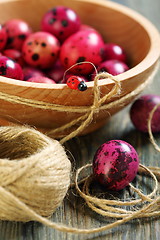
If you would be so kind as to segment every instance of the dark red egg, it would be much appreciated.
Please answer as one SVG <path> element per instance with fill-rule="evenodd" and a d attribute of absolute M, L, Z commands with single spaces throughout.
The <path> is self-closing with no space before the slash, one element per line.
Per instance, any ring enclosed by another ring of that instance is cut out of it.
<path fill-rule="evenodd" d="M 107 72 L 113 75 L 117 75 L 123 73 L 128 70 L 129 70 L 129 67 L 123 62 L 116 60 L 108 60 L 103 62 L 98 66 L 97 71 L 100 72 Z"/>
<path fill-rule="evenodd" d="M 113 43 L 106 43 L 104 47 L 103 57 L 103 61 L 110 60 L 112 59 L 121 61 L 125 63 L 127 62 L 127 55 L 124 50 L 120 45 Z"/>
<path fill-rule="evenodd" d="M 152 110 L 156 105 L 160 104 L 160 96 L 151 94 L 147 94 L 140 97 L 132 104 L 130 111 L 130 117 L 133 124 L 138 130 L 144 132 L 148 132 L 148 123 L 149 115 Z M 159 106 L 154 113 L 153 116 L 151 124 L 151 128 L 152 132 L 160 132 L 160 106 Z"/>

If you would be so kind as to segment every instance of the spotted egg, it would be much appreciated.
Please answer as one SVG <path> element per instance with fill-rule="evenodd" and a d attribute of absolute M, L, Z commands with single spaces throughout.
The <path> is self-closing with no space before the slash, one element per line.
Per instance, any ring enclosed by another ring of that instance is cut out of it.
<path fill-rule="evenodd" d="M 22 69 L 20 65 L 11 59 L 5 56 L 1 56 L 0 59 L 0 76 L 7 77 L 7 78 L 11 78 L 19 80 L 23 80 L 24 79 L 24 75 Z"/>
<path fill-rule="evenodd" d="M 100 33 L 99 33 L 94 30 L 90 29 L 91 30 L 82 30 L 75 33 L 65 40 L 61 47 L 60 54 L 60 60 L 65 69 L 70 69 L 68 68 L 72 67 L 72 73 L 74 73 L 74 75 L 88 75 L 94 71 L 94 69 L 93 65 L 98 66 L 102 61 L 102 55 L 104 43 L 103 39 Z"/>
<path fill-rule="evenodd" d="M 61 43 L 65 40 L 70 36 L 75 33 L 80 29 L 81 23 L 80 17 L 77 14 L 73 9 L 67 7 L 61 6 L 57 6 L 47 11 L 42 18 L 41 23 L 41 27 L 42 31 L 48 32 L 56 36 Z"/>
<path fill-rule="evenodd" d="M 111 190 L 117 191 L 122 189 L 126 187 L 135 177 L 137 173 L 139 164 L 139 158 L 137 153 L 135 149 L 128 143 L 124 141 L 120 140 L 111 140 L 101 145 L 97 150 L 94 157 L 93 162 L 93 173 L 95 178 L 98 182 L 106 187 L 106 189 Z"/>
<path fill-rule="evenodd" d="M 21 50 L 23 44 L 27 37 L 32 33 L 32 29 L 31 28 L 26 21 L 25 21 L 21 19 L 11 19 L 9 20 L 3 24 L 3 28 L 7 33 L 7 47 L 5 48 L 13 48 L 19 50 Z"/>
<path fill-rule="evenodd" d="M 53 66 L 53 65 L 56 61 L 57 60 L 60 48 L 60 44 L 57 38 L 51 34 L 46 32 L 34 32 L 36 33 L 32 33 L 26 40 L 23 45 L 22 50 L 23 57 L 27 64 L 33 67 L 39 68 L 42 69 L 47 69 Z"/>
<path fill-rule="evenodd" d="M 136 129 L 142 132 L 148 132 L 148 122 L 150 114 L 153 109 L 153 108 L 157 106 L 157 108 L 153 115 L 151 122 L 151 128 L 152 132 L 157 133 L 155 132 L 160 132 L 160 105 L 159 107 L 160 101 L 160 96 L 158 95 L 151 94 L 148 94 L 141 96 L 137 99 L 135 101 L 132 105 L 130 111 L 130 118 L 132 122 Z"/>

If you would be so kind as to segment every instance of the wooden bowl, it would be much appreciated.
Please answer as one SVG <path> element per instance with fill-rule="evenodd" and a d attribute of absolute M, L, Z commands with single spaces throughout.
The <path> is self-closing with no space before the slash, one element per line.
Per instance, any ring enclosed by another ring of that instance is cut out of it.
<path fill-rule="evenodd" d="M 83 22 L 92 26 L 99 30 L 106 42 L 114 42 L 121 45 L 125 50 L 130 58 L 132 68 L 128 71 L 116 77 L 121 83 L 122 88 L 119 98 L 133 91 L 139 86 L 147 81 L 149 77 L 153 74 L 157 65 L 160 54 L 160 38 L 157 29 L 145 18 L 131 9 L 109 1 L 98 0 L 38 0 L 20 0 L 22 1 L 0 2 L 0 22 L 2 23 L 9 19 L 16 18 L 21 18 L 25 20 L 32 26 L 35 31 L 40 29 L 40 20 L 43 14 L 49 9 L 55 6 L 60 5 L 68 6 L 76 11 L 80 16 Z M 0 92 L 28 99 L 67 106 L 88 106 L 93 104 L 93 86 L 94 82 L 87 82 L 88 90 L 83 92 L 69 89 L 66 84 L 47 84 L 31 83 L 3 77 L 0 77 Z M 20 124 L 28 124 L 44 131 L 47 131 L 62 126 L 85 113 L 62 112 L 37 108 L 17 103 L 13 103 L 2 99 L 0 93 L 0 109 L 1 125 L 9 124 L 8 121 Z M 101 110 L 95 115 L 93 120 L 87 128 L 80 134 L 86 134 L 102 126 L 111 115 L 118 111 L 133 100 L 133 97 L 129 97 L 123 104 L 119 104 L 108 110 Z M 114 85 L 112 81 L 104 79 L 99 81 L 101 97 L 108 93 Z M 60 133 L 56 134 L 56 138 L 67 134 L 74 129 L 70 128 Z M 114 97 L 107 102 L 116 101 Z"/>

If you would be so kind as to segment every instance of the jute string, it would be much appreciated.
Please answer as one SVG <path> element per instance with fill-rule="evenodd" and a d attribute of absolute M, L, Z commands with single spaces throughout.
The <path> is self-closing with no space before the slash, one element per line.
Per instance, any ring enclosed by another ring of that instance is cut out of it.
<path fill-rule="evenodd" d="M 1 150 L 0 155 L 0 176 L 1 180 L 0 191 L 0 219 L 4 220 L 21 221 L 29 221 L 31 220 L 38 221 L 50 227 L 64 232 L 84 234 L 94 233 L 110 229 L 124 223 L 136 218 L 155 217 L 160 216 L 160 198 L 157 194 L 158 186 L 158 179 L 160 176 L 160 168 L 152 167 L 148 167 L 140 165 L 139 170 L 139 174 L 143 175 L 147 175 L 154 180 L 153 189 L 150 194 L 145 194 L 139 189 L 130 184 L 131 189 L 138 194 L 139 198 L 135 199 L 119 200 L 121 199 L 112 200 L 95 197 L 90 194 L 90 186 L 93 180 L 93 176 L 91 175 L 81 179 L 81 184 L 82 182 L 84 187 L 80 188 L 79 179 L 82 171 L 91 167 L 91 163 L 84 166 L 77 170 L 75 180 L 75 186 L 80 195 L 87 203 L 92 210 L 105 217 L 113 218 L 115 221 L 101 227 L 90 229 L 82 229 L 68 226 L 53 222 L 49 218 L 62 201 L 68 189 L 70 183 L 71 165 L 61 144 L 57 141 L 49 138 L 45 135 L 31 128 L 9 126 L 11 127 L 0 127 L 0 146 Z M 124 206 L 130 206 L 131 210 L 126 210 Z"/>
<path fill-rule="evenodd" d="M 159 66 L 158 63 L 152 73 L 145 82 L 138 86 L 135 90 L 116 100 L 109 103 L 105 103 L 106 101 L 111 99 L 117 96 L 121 93 L 121 84 L 119 80 L 117 80 L 116 76 L 112 76 L 111 74 L 105 72 L 97 74 L 94 79 L 93 94 L 93 104 L 90 106 L 68 106 L 55 104 L 42 101 L 29 99 L 1 92 L 0 93 L 0 99 L 9 102 L 28 106 L 41 109 L 50 110 L 61 112 L 65 112 L 80 113 L 83 115 L 66 124 L 62 126 L 55 129 L 51 130 L 46 133 L 49 137 L 58 132 L 61 132 L 74 126 L 78 124 L 80 125 L 77 128 L 69 134 L 60 140 L 61 145 L 62 144 L 67 141 L 76 136 L 80 133 L 90 124 L 93 119 L 94 114 L 99 112 L 101 110 L 108 110 L 113 108 L 116 106 L 120 106 L 124 104 L 128 100 L 136 96 L 144 90 L 147 85 L 151 82 Z M 109 93 L 102 97 L 100 97 L 100 90 L 98 82 L 102 78 L 107 80 L 108 79 L 112 80 L 115 84 Z M 88 63 L 93 64 L 89 62 L 83 62 Z M 81 63 L 77 63 L 77 65 Z M 71 66 L 74 67 L 75 65 Z"/>
<path fill-rule="evenodd" d="M 31 220 L 31 215 L 27 213 L 24 207 L 26 205 L 37 213 L 43 216 L 51 216 L 56 209 L 61 203 L 66 194 L 67 191 L 70 184 L 70 178 L 71 164 L 61 144 L 56 140 L 54 140 L 33 129 L 18 126 L 12 127 L 0 127 L 0 201 L 0 219 L 4 220 L 25 221 Z"/>
<path fill-rule="evenodd" d="M 91 195 L 90 191 L 90 187 L 93 181 L 92 175 L 80 179 L 81 172 L 91 167 L 91 163 L 84 166 L 77 170 L 75 180 L 75 186 L 78 192 L 92 210 L 105 217 L 110 217 L 115 221 L 101 227 L 89 229 L 82 229 L 68 226 L 58 223 L 52 222 L 49 218 L 63 200 L 70 184 L 71 168 L 71 164 L 67 157 L 64 149 L 59 142 L 50 138 L 34 129 L 28 127 L 10 126 L 10 127 L 0 127 L 0 176 L 1 180 L 0 189 L 0 219 L 4 220 L 25 221 L 35 220 L 52 228 L 65 232 L 70 233 L 88 234 L 107 230 L 136 218 L 155 217 L 160 216 L 160 198 L 157 193 L 158 189 L 158 180 L 160 177 L 160 167 L 148 167 L 140 165 L 139 170 L 139 174 L 148 176 L 153 179 L 154 183 L 153 189 L 150 194 L 145 194 L 139 189 L 130 184 L 130 188 L 138 195 L 138 199 L 119 200 L 121 199 L 112 200 L 100 198 Z M 96 113 L 101 109 L 108 109 L 113 107 L 117 104 L 123 104 L 126 100 L 139 94 L 151 80 L 153 75 L 144 83 L 134 91 L 115 101 L 108 104 L 104 104 L 106 100 L 119 94 L 121 90 L 121 83 L 114 77 L 103 72 L 95 77 L 93 90 L 94 98 L 93 105 L 88 107 L 67 107 L 23 98 L 7 94 L 0 92 L 0 99 L 11 102 L 30 106 L 37 108 L 49 109 L 59 111 L 81 112 L 85 114 L 68 125 L 63 126 L 63 130 L 78 123 L 82 124 L 73 132 L 61 140 L 62 143 L 77 135 L 92 121 L 94 113 Z M 112 79 L 115 84 L 110 93 L 102 98 L 100 96 L 100 90 L 98 84 L 98 80 L 103 77 Z M 151 131 L 151 120 L 154 113 L 152 110 L 148 123 L 150 139 L 155 148 L 160 152 L 160 150 L 155 141 Z M 131 206 L 129 210 L 123 207 L 127 206 Z"/>

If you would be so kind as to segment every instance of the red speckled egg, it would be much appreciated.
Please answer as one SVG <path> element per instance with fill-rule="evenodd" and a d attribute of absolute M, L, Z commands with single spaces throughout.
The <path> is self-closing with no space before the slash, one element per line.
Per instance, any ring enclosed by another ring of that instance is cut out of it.
<path fill-rule="evenodd" d="M 5 56 L 1 56 L 0 59 L 0 75 L 6 77 L 15 79 L 19 80 L 23 80 L 24 77 L 23 72 L 21 66 L 17 63 L 15 62 L 11 59 Z"/>
<path fill-rule="evenodd" d="M 48 32 L 52 34 L 58 38 L 60 42 L 64 42 L 64 40 L 68 38 L 68 37 L 76 32 L 80 29 L 81 23 L 80 18 L 76 13 L 75 11 L 69 8 L 62 6 L 58 6 L 56 7 L 55 7 L 46 12 L 44 16 L 42 18 L 41 27 L 42 31 Z"/>
<path fill-rule="evenodd" d="M 140 131 L 144 132 L 148 132 L 148 125 L 147 127 L 149 115 L 153 108 L 158 104 L 160 104 L 160 96 L 151 94 L 147 94 L 140 97 L 133 103 L 131 108 L 130 111 L 130 117 L 132 122 L 136 128 Z M 159 106 L 154 113 L 153 116 L 151 124 L 151 128 L 152 132 L 160 132 L 160 106 Z"/>
<path fill-rule="evenodd" d="M 122 189 L 126 187 L 135 177 L 137 173 L 139 164 L 139 158 L 137 153 L 135 149 L 128 143 L 124 141 L 120 140 L 111 140 L 101 145 L 96 152 L 93 161 L 93 173 L 97 181 L 108 189 L 117 191 Z"/>
<path fill-rule="evenodd" d="M 53 66 L 53 65 L 56 61 L 59 53 L 60 47 L 60 45 L 58 39 L 51 34 L 46 32 L 34 32 L 27 38 L 23 45 L 22 50 L 23 57 L 27 64 L 33 67 L 44 69 L 47 69 Z"/>
<path fill-rule="evenodd" d="M 3 27 L 6 31 L 8 36 L 7 41 L 7 48 L 13 48 L 19 50 L 21 50 L 23 44 L 26 38 L 32 33 L 32 29 L 31 28 L 28 24 L 28 23 L 21 19 L 12 19 L 4 23 Z"/>
<path fill-rule="evenodd" d="M 91 65 L 93 64 L 97 66 L 101 63 L 102 59 L 101 53 L 103 50 L 104 42 L 102 37 L 98 32 L 91 30 L 83 30 L 71 35 L 68 39 L 67 38 L 63 44 L 62 44 L 60 52 L 60 60 L 65 69 L 69 69 L 71 67 L 76 64 L 79 64 L 75 66 L 70 70 L 76 75 L 79 74 L 83 75 L 87 75 L 93 72 L 94 70 L 93 66 Z M 91 64 L 89 63 L 80 63 L 83 62 L 87 62 L 85 61 L 93 63 Z"/>

